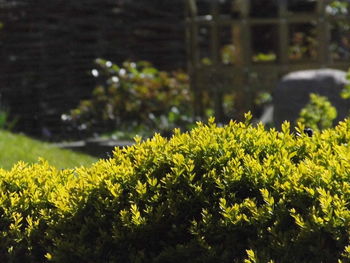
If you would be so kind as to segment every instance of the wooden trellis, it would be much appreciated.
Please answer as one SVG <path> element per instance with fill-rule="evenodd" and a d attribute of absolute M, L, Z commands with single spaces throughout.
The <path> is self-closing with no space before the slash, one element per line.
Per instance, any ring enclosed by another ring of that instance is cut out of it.
<path fill-rule="evenodd" d="M 350 55 L 345 54 L 350 52 L 350 46 L 345 46 L 342 54 L 337 51 L 337 46 L 342 45 L 339 35 L 350 43 L 350 35 L 341 35 L 345 32 L 338 32 L 337 24 L 342 21 L 348 24 L 350 15 L 338 13 L 331 14 L 328 5 L 331 1 L 323 0 L 312 1 L 290 0 L 186 0 L 186 23 L 187 37 L 188 67 L 196 100 L 195 109 L 197 114 L 203 114 L 204 91 L 208 92 L 214 105 L 216 118 L 220 120 L 225 120 L 224 99 L 225 94 L 234 92 L 235 100 L 234 107 L 239 110 L 235 112 L 236 118 L 252 105 L 253 95 L 260 90 L 271 91 L 281 76 L 289 72 L 297 70 L 326 67 L 347 70 L 350 65 Z M 267 14 L 263 12 L 267 6 L 259 10 L 259 4 L 271 5 L 271 12 Z M 266 47 L 259 55 L 259 46 Z M 308 5 L 308 9 L 303 9 L 303 4 Z M 226 48 L 226 59 L 223 54 Z M 297 10 L 299 4 L 301 10 Z M 263 43 L 267 39 L 269 43 Z"/>

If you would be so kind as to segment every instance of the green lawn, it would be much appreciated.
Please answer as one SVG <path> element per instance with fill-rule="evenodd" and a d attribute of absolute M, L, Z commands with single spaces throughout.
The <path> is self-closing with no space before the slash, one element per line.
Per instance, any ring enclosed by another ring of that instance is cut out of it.
<path fill-rule="evenodd" d="M 96 158 L 86 155 L 58 148 L 50 144 L 31 139 L 23 135 L 12 134 L 12 133 L 6 131 L 0 130 L 0 168 L 9 169 L 16 163 L 21 160 L 27 163 L 35 163 L 41 157 L 48 161 L 52 165 L 58 168 L 72 168 L 83 165 L 88 166 L 97 161 Z"/>

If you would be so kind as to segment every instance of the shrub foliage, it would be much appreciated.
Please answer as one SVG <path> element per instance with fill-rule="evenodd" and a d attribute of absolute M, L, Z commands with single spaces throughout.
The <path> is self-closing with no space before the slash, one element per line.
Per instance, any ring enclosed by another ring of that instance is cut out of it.
<path fill-rule="evenodd" d="M 146 130 L 155 130 L 166 133 L 170 131 L 175 127 L 188 125 L 192 121 L 190 117 L 191 113 L 192 100 L 189 88 L 189 84 L 188 75 L 183 72 L 170 72 L 160 71 L 147 62 L 125 62 L 120 66 L 108 61 L 101 59 L 97 59 L 96 63 L 99 68 L 92 71 L 95 77 L 100 80 L 100 84 L 94 89 L 91 98 L 86 100 L 81 101 L 77 108 L 72 110 L 69 114 L 62 116 L 68 126 L 86 133 L 86 135 L 90 135 L 94 133 L 109 132 L 116 130 L 124 130 L 128 131 L 142 128 Z"/>
<path fill-rule="evenodd" d="M 347 76 L 348 84 L 346 85 L 345 86 L 341 93 L 342 94 L 340 94 L 343 99 L 350 99 L 350 68 L 347 74 Z"/>
<path fill-rule="evenodd" d="M 337 116 L 337 111 L 335 107 L 330 102 L 327 97 L 323 96 L 314 93 L 310 93 L 310 100 L 308 104 L 300 111 L 300 116 L 298 121 L 307 126 L 315 130 L 320 130 L 330 128 L 333 126 L 333 122 Z"/>
<path fill-rule="evenodd" d="M 157 135 L 142 143 L 137 137 L 135 145 L 124 149 L 116 149 L 113 158 L 99 161 L 93 167 L 70 170 L 57 170 L 44 161 L 31 166 L 20 162 L 9 171 L 0 170 L 0 262 L 7 262 L 284 262 L 350 262 L 350 213 L 349 209 L 350 193 L 350 120 L 341 122 L 336 128 L 317 132 L 311 138 L 303 134 L 301 124 L 296 130 L 302 135 L 296 135 L 290 131 L 289 123 L 284 123 L 280 132 L 273 129 L 266 131 L 263 126 L 232 122 L 225 127 L 217 127 L 212 120 L 206 125 L 199 123 L 196 128 L 187 133 L 181 133 L 176 129 L 172 138 L 167 139 Z"/>

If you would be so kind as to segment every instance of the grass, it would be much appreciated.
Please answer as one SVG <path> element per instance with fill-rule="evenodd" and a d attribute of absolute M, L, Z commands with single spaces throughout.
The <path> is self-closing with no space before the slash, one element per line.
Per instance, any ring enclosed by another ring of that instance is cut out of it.
<path fill-rule="evenodd" d="M 88 166 L 97 161 L 97 159 L 88 155 L 73 152 L 68 150 L 60 149 L 50 144 L 31 139 L 23 135 L 13 134 L 7 131 L 0 130 L 0 168 L 6 169 L 10 169 L 13 165 L 19 161 L 23 161 L 27 163 L 33 163 L 37 162 L 39 158 L 43 158 L 49 162 L 52 165 L 58 168 L 72 168 L 80 166 Z"/>

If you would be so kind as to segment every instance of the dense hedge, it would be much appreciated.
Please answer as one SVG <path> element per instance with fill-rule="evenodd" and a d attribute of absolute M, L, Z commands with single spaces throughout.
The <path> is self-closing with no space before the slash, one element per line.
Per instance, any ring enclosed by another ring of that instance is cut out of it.
<path fill-rule="evenodd" d="M 350 145 L 350 119 L 341 123 L 334 129 L 317 132 L 311 138 L 301 132 L 291 132 L 288 123 L 284 124 L 280 133 L 275 130 L 265 131 L 264 126 L 233 122 L 223 127 L 217 127 L 212 121 L 207 125 L 200 124 L 190 132 L 182 134 L 178 131 L 168 140 L 157 135 L 142 143 L 138 138 L 135 145 L 122 150 L 116 149 L 112 159 L 99 161 L 91 168 L 81 168 L 73 170 L 57 170 L 43 161 L 31 167 L 19 162 L 11 171 L 0 170 L 0 262 L 241 262 L 350 262 L 349 234 L 350 230 Z"/>

